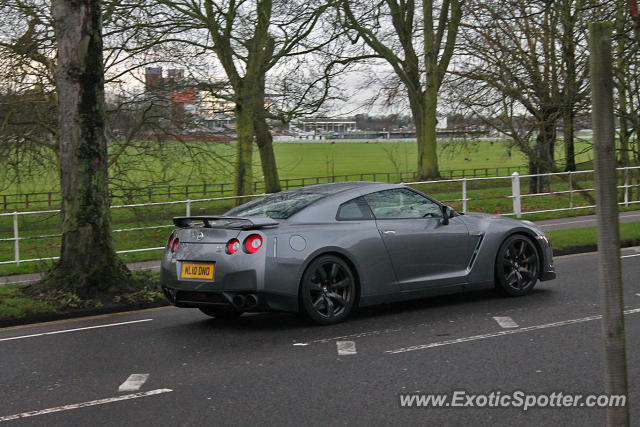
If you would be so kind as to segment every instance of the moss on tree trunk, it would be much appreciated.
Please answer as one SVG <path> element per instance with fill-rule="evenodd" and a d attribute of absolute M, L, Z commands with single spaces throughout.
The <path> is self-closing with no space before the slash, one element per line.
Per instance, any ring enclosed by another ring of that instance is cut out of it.
<path fill-rule="evenodd" d="M 83 298 L 95 298 L 119 292 L 129 286 L 131 275 L 128 269 L 115 253 L 111 231 L 110 202 L 108 184 L 107 145 L 104 128 L 104 80 L 101 26 L 101 2 L 86 0 L 56 0 L 53 5 L 58 52 L 57 83 L 59 115 L 60 172 L 62 195 L 61 213 L 62 217 L 62 243 L 60 257 L 41 281 L 40 286 L 71 291 Z"/>

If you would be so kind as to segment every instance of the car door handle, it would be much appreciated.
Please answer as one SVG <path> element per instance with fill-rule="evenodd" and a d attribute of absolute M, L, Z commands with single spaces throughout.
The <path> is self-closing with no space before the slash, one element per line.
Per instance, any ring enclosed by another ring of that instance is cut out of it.
<path fill-rule="evenodd" d="M 396 231 L 394 230 L 381 230 L 381 234 L 388 235 L 395 235 L 396 233 Z"/>

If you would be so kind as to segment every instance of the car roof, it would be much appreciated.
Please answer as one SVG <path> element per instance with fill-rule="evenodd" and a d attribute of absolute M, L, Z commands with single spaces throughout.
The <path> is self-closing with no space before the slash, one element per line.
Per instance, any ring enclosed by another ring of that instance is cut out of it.
<path fill-rule="evenodd" d="M 384 184 L 379 182 L 355 181 L 348 181 L 344 182 L 338 182 L 318 184 L 287 190 L 286 193 L 294 193 L 298 192 L 303 193 L 318 193 L 330 195 L 339 193 L 345 191 L 370 186 Z"/>
<path fill-rule="evenodd" d="M 383 190 L 395 188 L 402 188 L 403 184 L 393 184 L 377 182 L 353 181 L 351 182 L 343 182 L 314 185 L 288 191 L 294 191 L 326 194 L 326 196 L 315 201 L 289 218 L 290 222 L 307 222 L 314 223 L 335 221 L 335 216 L 339 205 L 354 198 L 370 193 Z"/>

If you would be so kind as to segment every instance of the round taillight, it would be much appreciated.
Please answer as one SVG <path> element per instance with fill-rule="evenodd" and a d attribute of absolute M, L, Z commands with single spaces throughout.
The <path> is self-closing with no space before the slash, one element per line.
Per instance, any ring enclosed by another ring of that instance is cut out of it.
<path fill-rule="evenodd" d="M 172 245 L 174 238 L 174 232 L 172 232 L 168 240 L 168 242 L 166 246 L 168 248 L 170 248 Z"/>
<path fill-rule="evenodd" d="M 253 234 L 251 235 L 245 239 L 244 246 L 246 252 L 249 253 L 256 253 L 261 247 L 263 242 L 261 236 L 257 234 Z"/>
<path fill-rule="evenodd" d="M 226 246 L 226 250 L 228 254 L 233 254 L 238 251 L 239 247 L 240 249 L 240 244 L 239 240 L 234 238 L 229 241 Z"/>
<path fill-rule="evenodd" d="M 179 239 L 177 238 L 176 237 L 173 241 L 171 249 L 173 253 L 174 252 L 178 249 L 177 248 L 179 243 Z"/>

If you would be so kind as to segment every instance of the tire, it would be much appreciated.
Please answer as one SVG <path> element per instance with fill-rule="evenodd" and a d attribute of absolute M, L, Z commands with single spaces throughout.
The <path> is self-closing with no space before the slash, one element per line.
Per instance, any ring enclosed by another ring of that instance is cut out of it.
<path fill-rule="evenodd" d="M 232 308 L 210 307 L 199 307 L 199 310 L 203 313 L 207 315 L 218 319 L 231 320 L 239 318 L 243 313 Z"/>
<path fill-rule="evenodd" d="M 346 319 L 354 307 L 357 294 L 355 277 L 349 265 L 341 258 L 331 255 L 323 255 L 313 261 L 308 267 L 303 275 L 300 291 L 301 310 L 308 319 L 317 324 L 326 325 L 338 323 Z"/>
<path fill-rule="evenodd" d="M 537 248 L 529 238 L 523 235 L 517 234 L 507 238 L 501 245 L 496 258 L 495 272 L 496 276 L 496 288 L 503 293 L 510 296 L 522 296 L 530 293 L 536 284 L 540 269 L 540 257 Z"/>

